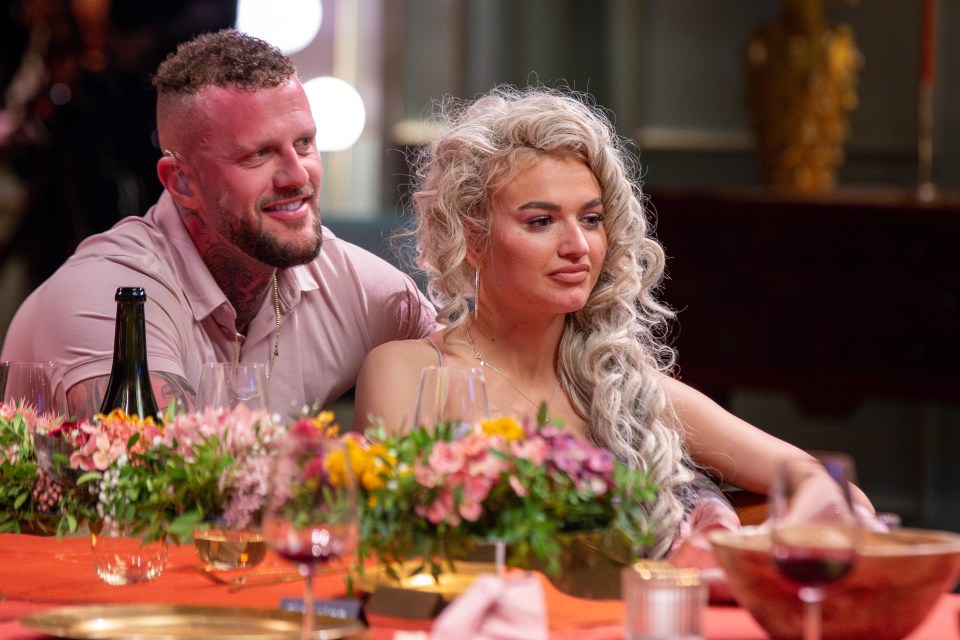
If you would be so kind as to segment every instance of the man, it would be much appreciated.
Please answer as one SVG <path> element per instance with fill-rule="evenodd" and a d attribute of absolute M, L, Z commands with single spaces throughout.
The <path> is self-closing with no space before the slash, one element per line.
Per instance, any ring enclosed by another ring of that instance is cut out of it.
<path fill-rule="evenodd" d="M 271 409 L 287 415 L 305 404 L 325 406 L 352 387 L 366 352 L 385 341 L 426 335 L 435 329 L 434 310 L 410 278 L 372 254 L 338 239 L 321 225 L 319 205 L 322 171 L 310 107 L 291 60 L 267 43 L 229 29 L 186 41 L 159 67 L 153 83 L 158 92 L 157 123 L 162 155 L 156 170 L 165 191 L 145 216 L 124 219 L 110 230 L 84 240 L 73 256 L 23 303 L 10 326 L 3 347 L 3 361 L 53 361 L 64 375 L 70 413 L 83 418 L 97 412 L 111 369 L 117 286 L 143 286 L 148 298 L 146 309 L 148 364 L 159 406 L 175 401 L 191 407 L 202 363 L 209 361 L 267 362 Z"/>

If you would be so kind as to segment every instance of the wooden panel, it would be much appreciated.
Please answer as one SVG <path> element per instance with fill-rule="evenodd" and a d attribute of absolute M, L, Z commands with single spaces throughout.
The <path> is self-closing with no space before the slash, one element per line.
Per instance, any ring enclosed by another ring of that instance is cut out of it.
<path fill-rule="evenodd" d="M 759 189 L 684 193 L 661 191 L 650 196 L 657 218 L 657 234 L 668 254 L 668 276 L 662 297 L 680 313 L 674 338 L 683 378 L 719 399 L 737 387 L 787 391 L 805 408 L 824 413 L 849 411 L 866 398 L 958 401 L 960 392 L 960 196 L 947 194 L 930 203 L 918 201 L 912 193 L 879 190 L 839 192 L 816 198 L 802 198 Z"/>

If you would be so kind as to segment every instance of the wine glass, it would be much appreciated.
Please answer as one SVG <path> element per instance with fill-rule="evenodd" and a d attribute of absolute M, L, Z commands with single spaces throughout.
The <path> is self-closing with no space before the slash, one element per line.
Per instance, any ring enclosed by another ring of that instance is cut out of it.
<path fill-rule="evenodd" d="M 470 429 L 481 420 L 489 418 L 489 408 L 484 375 L 482 369 L 467 367 L 448 367 L 430 366 L 422 369 L 419 389 L 415 407 L 413 425 L 432 428 L 441 423 L 450 423 L 456 433 Z"/>
<path fill-rule="evenodd" d="M 825 587 L 848 574 L 856 562 L 859 540 L 859 526 L 851 499 L 850 486 L 854 477 L 854 465 L 851 457 L 840 453 L 826 452 L 809 459 L 791 459 L 780 464 L 770 494 L 771 537 L 774 562 L 779 572 L 798 587 L 798 595 L 803 604 L 803 636 L 805 640 L 819 640 L 821 636 L 822 617 L 821 606 L 826 594 Z"/>
<path fill-rule="evenodd" d="M 39 363 L 11 362 L 2 362 L 0 366 L 0 399 L 3 403 L 33 409 L 41 419 L 55 420 L 65 418 L 67 411 L 67 403 L 63 378 L 52 362 Z"/>
<path fill-rule="evenodd" d="M 354 550 L 359 536 L 358 509 L 355 484 L 344 442 L 310 425 L 298 425 L 287 434 L 274 456 L 269 491 L 262 517 L 262 532 L 267 542 L 279 556 L 296 564 L 305 580 L 302 639 L 312 638 L 314 610 L 313 599 L 313 578 L 318 566 L 344 561 Z"/>
<path fill-rule="evenodd" d="M 266 371 L 266 365 L 262 363 L 239 363 L 209 362 L 202 366 L 197 392 L 195 406 L 198 411 L 204 411 L 210 409 L 224 409 L 231 410 L 242 403 L 251 411 L 261 409 L 269 410 L 269 402 Z"/>

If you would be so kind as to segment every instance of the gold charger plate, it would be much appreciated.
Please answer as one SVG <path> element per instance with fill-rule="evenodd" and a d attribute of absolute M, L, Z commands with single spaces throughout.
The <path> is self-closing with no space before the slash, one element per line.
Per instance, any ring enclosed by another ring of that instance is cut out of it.
<path fill-rule="evenodd" d="M 468 589 L 479 574 L 491 574 L 496 572 L 496 566 L 493 562 L 454 561 L 455 571 L 443 571 L 436 581 L 422 561 L 403 562 L 395 568 L 401 579 L 397 580 L 389 576 L 384 568 L 380 566 L 364 568 L 363 574 L 354 575 L 354 586 L 363 593 L 372 593 L 380 586 L 385 586 L 438 594 L 448 602 Z"/>
<path fill-rule="evenodd" d="M 175 606 L 135 604 L 131 605 L 90 605 L 63 607 L 26 616 L 19 621 L 23 626 L 55 637 L 76 640 L 174 640 L 184 638 L 198 638 L 232 640 L 287 640 L 299 638 L 301 615 L 295 612 L 242 608 Z M 359 621 L 317 615 L 314 619 L 316 640 L 328 640 L 358 638 L 366 629 Z"/>

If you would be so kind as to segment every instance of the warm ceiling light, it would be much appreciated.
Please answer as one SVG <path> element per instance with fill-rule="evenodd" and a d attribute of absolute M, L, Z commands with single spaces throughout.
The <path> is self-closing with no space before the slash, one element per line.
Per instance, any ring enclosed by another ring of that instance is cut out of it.
<path fill-rule="evenodd" d="M 287 55 L 291 55 L 304 49 L 317 37 L 322 21 L 322 6 L 320 0 L 239 0 L 237 7 L 237 30 L 262 39 L 276 46 Z"/>
<path fill-rule="evenodd" d="M 311 105 L 312 112 L 317 126 L 317 146 L 320 151 L 337 151 L 347 149 L 359 139 L 365 124 L 365 108 L 361 97 L 354 87 L 345 81 L 335 77 L 324 76 L 307 80 L 303 85 Z"/>

